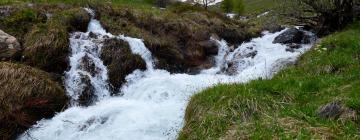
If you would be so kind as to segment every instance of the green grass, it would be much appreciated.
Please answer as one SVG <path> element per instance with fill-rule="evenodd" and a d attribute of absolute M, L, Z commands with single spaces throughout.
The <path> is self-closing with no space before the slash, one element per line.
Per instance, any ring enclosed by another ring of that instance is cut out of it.
<path fill-rule="evenodd" d="M 153 4 L 153 0 L 0 0 L 0 5 L 19 4 L 27 3 L 44 4 L 44 3 L 49 4 L 57 4 L 61 3 L 65 4 L 72 5 L 82 6 L 90 4 L 99 4 L 108 3 L 114 5 L 123 5 L 141 7 L 146 6 L 144 7 L 149 7 Z"/>
<path fill-rule="evenodd" d="M 291 67 L 278 73 L 272 80 L 256 80 L 246 84 L 228 85 L 220 85 L 202 92 L 193 97 L 186 111 L 186 123 L 178 139 L 217 139 L 221 138 L 226 139 L 360 139 L 360 122 L 359 118 L 360 106 L 360 37 L 360 20 L 349 26 L 345 30 L 326 37 L 312 50 L 304 55 L 296 66 Z M 335 101 L 341 101 L 346 111 L 338 119 L 326 119 L 318 117 L 317 110 L 322 106 Z"/>

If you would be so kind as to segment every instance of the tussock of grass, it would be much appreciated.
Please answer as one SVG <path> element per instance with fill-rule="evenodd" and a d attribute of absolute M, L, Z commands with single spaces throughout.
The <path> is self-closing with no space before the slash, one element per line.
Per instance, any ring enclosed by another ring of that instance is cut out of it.
<path fill-rule="evenodd" d="M 24 65 L 1 62 L 0 65 L 0 113 L 0 137 L 5 140 L 8 139 L 14 139 L 17 134 L 24 131 L 38 120 L 44 117 L 51 117 L 55 111 L 59 111 L 63 108 L 67 101 L 67 97 L 61 86 L 57 83 L 45 72 Z"/>
<path fill-rule="evenodd" d="M 158 60 L 157 67 L 169 70 L 173 72 L 177 70 L 184 72 L 190 67 L 198 65 L 205 61 L 198 58 L 206 58 L 204 51 L 193 49 L 200 48 L 198 42 L 205 41 L 210 39 L 211 34 L 216 34 L 225 39 L 232 44 L 239 44 L 257 34 L 250 33 L 243 23 L 228 19 L 222 15 L 215 12 L 209 12 L 199 7 L 181 4 L 177 4 L 171 5 L 167 10 L 161 10 L 157 8 L 145 9 L 122 6 L 110 6 L 105 4 L 105 5 L 95 7 L 99 14 L 99 18 L 102 24 L 107 30 L 113 34 L 124 34 L 130 36 L 144 39 L 145 44 Z M 189 52 L 196 52 L 201 52 L 199 53 L 186 53 Z M 196 64 L 191 63 L 198 61 L 200 62 Z"/>
<path fill-rule="evenodd" d="M 90 21 L 90 16 L 86 12 L 86 11 L 80 8 L 76 8 L 74 9 L 69 9 L 57 14 L 45 23 L 38 24 L 32 28 L 32 30 L 27 34 L 25 44 L 24 43 L 25 49 L 24 54 L 25 58 L 25 62 L 30 65 L 37 67 L 48 72 L 63 73 L 66 69 L 68 65 L 69 43 L 69 33 L 75 31 L 83 31 L 87 29 L 88 22 Z"/>
<path fill-rule="evenodd" d="M 271 80 L 256 80 L 247 84 L 229 85 L 220 85 L 204 91 L 193 97 L 186 111 L 186 123 L 178 139 L 234 139 L 238 138 L 243 139 L 360 139 L 360 134 L 359 130 L 360 126 L 359 114 L 360 110 L 360 90 L 358 85 L 360 84 L 360 63 L 359 59 L 360 49 L 360 22 L 358 21 L 351 25 L 345 30 L 326 37 L 312 50 L 304 55 L 296 66 L 291 67 L 279 73 Z M 337 118 L 332 119 L 320 118 L 317 111 L 323 106 L 336 101 L 340 101 L 345 111 Z"/>

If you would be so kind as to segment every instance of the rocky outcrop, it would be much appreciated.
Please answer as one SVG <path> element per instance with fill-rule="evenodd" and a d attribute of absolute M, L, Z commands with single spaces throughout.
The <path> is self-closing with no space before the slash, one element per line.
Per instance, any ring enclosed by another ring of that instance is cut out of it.
<path fill-rule="evenodd" d="M 113 88 L 113 94 L 117 94 L 122 85 L 125 81 L 125 77 L 132 72 L 137 69 L 144 70 L 146 70 L 146 64 L 140 56 L 132 53 L 127 42 L 117 39 L 109 39 L 105 40 L 104 45 L 101 52 L 101 59 L 103 60 L 104 64 L 108 69 L 108 73 L 109 81 Z"/>
<path fill-rule="evenodd" d="M 1 139 L 15 139 L 16 135 L 23 132 L 39 120 L 43 118 L 48 118 L 53 116 L 55 112 L 60 111 L 67 104 L 67 97 L 64 90 L 62 88 L 58 83 L 54 82 L 50 75 L 47 73 L 37 69 L 22 65 L 3 62 L 0 62 L 0 124 L 1 128 L 0 135 Z"/>
<path fill-rule="evenodd" d="M 6 33 L 1 30 L 0 31 L 0 61 L 4 61 L 9 60 L 16 59 L 20 57 L 20 53 L 22 49 L 19 42 L 18 42 L 16 38 Z"/>

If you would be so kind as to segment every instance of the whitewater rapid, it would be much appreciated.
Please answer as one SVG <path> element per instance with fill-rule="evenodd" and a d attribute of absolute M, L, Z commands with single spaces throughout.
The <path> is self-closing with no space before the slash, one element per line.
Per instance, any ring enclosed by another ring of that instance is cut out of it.
<path fill-rule="evenodd" d="M 106 32 L 97 20 L 93 19 L 89 24 L 88 32 L 84 33 L 76 33 L 72 35 L 71 42 L 72 54 L 70 58 L 71 68 L 66 74 L 67 76 L 66 85 L 69 96 L 75 99 L 78 97 L 75 91 L 80 90 L 76 83 L 78 74 L 84 71 L 79 67 L 80 58 L 87 54 L 95 61 L 100 72 L 93 76 L 88 72 L 84 72 L 95 82 L 92 82 L 93 86 L 98 87 L 102 91 L 96 91 L 97 95 L 106 98 L 99 98 L 92 106 L 84 107 L 75 105 L 58 114 L 51 119 L 45 119 L 40 121 L 19 138 L 25 140 L 35 139 L 42 140 L 152 140 L 157 140 L 176 139 L 178 133 L 183 126 L 186 106 L 191 96 L 204 89 L 218 84 L 227 83 L 242 83 L 259 78 L 270 78 L 286 64 L 296 61 L 297 58 L 311 47 L 311 45 L 302 45 L 302 47 L 294 52 L 288 52 L 285 45 L 271 43 L 275 38 L 285 30 L 275 33 L 264 32 L 262 37 L 252 39 L 250 42 L 243 44 L 231 52 L 225 40 L 215 40 L 219 47 L 219 53 L 215 58 L 216 63 L 214 67 L 203 71 L 196 75 L 182 74 L 171 74 L 165 70 L 155 69 L 153 57 L 142 41 L 142 40 L 121 35 L 119 36 L 114 36 Z M 133 53 L 139 54 L 143 58 L 147 65 L 147 71 L 136 70 L 131 74 L 126 77 L 126 84 L 121 88 L 122 96 L 113 97 L 109 96 L 106 67 L 102 63 L 98 55 L 101 45 L 96 39 L 87 39 L 91 31 L 101 35 L 100 39 L 105 36 L 118 38 L 128 42 Z M 230 68 L 233 69 L 231 75 L 225 71 Z M 80 38 L 75 39 L 76 34 L 80 34 Z M 233 63 L 230 67 L 229 62 Z"/>

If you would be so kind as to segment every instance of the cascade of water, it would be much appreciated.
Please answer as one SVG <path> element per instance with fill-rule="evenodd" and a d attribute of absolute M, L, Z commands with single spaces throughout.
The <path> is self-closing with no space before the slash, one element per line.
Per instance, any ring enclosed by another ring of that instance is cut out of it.
<path fill-rule="evenodd" d="M 253 39 L 251 42 L 245 43 L 232 52 L 230 52 L 225 41 L 217 41 L 219 46 L 219 53 L 216 57 L 216 63 L 215 67 L 209 70 L 205 70 L 198 75 L 178 74 L 171 74 L 164 70 L 154 69 L 152 57 L 150 51 L 146 49 L 141 40 L 128 37 L 120 36 L 118 38 L 129 42 L 132 52 L 140 55 L 146 62 L 148 71 L 135 71 L 126 77 L 127 83 L 122 88 L 123 97 L 115 97 L 102 99 L 93 106 L 83 108 L 75 106 L 70 108 L 50 119 L 40 121 L 19 139 L 29 139 L 34 138 L 44 140 L 48 139 L 57 140 L 79 140 L 116 139 L 120 140 L 125 139 L 158 140 L 175 139 L 179 131 L 183 125 L 183 120 L 186 106 L 190 97 L 194 94 L 208 87 L 221 83 L 241 83 L 258 78 L 267 78 L 278 71 L 279 67 L 288 62 L 294 62 L 298 56 L 311 47 L 309 45 L 305 45 L 296 52 L 287 52 L 285 45 L 271 43 L 283 31 L 273 34 L 265 32 L 263 37 Z M 82 47 L 76 46 L 73 51 L 78 50 L 74 54 L 78 54 L 82 53 L 81 58 L 87 53 L 91 57 L 97 58 L 96 53 L 89 53 L 93 51 L 97 53 L 98 49 L 93 48 L 82 51 Z M 88 44 L 83 46 L 90 46 L 94 43 L 93 39 L 86 40 L 87 33 L 81 34 L 85 36 L 81 43 L 77 41 L 72 42 L 76 44 Z M 72 70 L 68 71 L 68 75 L 76 75 L 76 72 L 82 71 L 77 64 L 72 64 Z M 90 23 L 89 30 L 102 32 L 103 29 L 94 29 Z M 79 59 L 73 58 L 72 62 L 79 62 Z M 106 69 L 102 69 L 102 65 L 98 64 L 99 69 L 106 71 Z M 78 85 L 74 84 L 74 88 L 81 89 Z"/>
<path fill-rule="evenodd" d="M 107 70 L 102 61 L 99 54 L 101 50 L 102 45 L 101 41 L 103 37 L 104 32 L 99 27 L 100 24 L 94 20 L 89 24 L 89 32 L 84 33 L 80 32 L 76 32 L 71 34 L 70 41 L 71 54 L 70 59 L 70 70 L 66 72 L 65 86 L 68 94 L 74 102 L 71 103 L 76 104 L 82 100 L 98 100 L 110 95 L 108 84 L 107 82 L 108 78 L 107 74 Z M 99 35 L 94 38 L 90 36 L 91 32 Z M 91 103 L 91 101 L 86 101 L 85 105 Z"/>
<path fill-rule="evenodd" d="M 123 36 L 125 35 L 121 35 L 117 38 L 119 38 L 123 40 L 128 42 L 130 46 L 132 53 L 140 55 L 145 62 L 148 70 L 153 70 L 154 68 L 154 63 L 151 52 L 147 49 L 145 45 L 141 39 L 134 38 L 128 37 Z"/>

